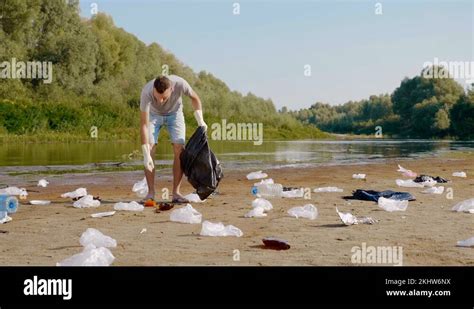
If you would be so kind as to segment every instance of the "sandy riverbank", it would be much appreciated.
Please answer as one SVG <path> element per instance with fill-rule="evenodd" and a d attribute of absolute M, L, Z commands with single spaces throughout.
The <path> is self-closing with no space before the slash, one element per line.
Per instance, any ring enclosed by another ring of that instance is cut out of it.
<path fill-rule="evenodd" d="M 444 195 L 421 194 L 419 188 L 398 188 L 394 180 L 402 177 L 396 171 L 396 160 L 381 164 L 332 166 L 297 169 L 275 169 L 266 171 L 270 177 L 286 186 L 318 187 L 337 186 L 344 189 L 344 193 L 312 193 L 311 200 L 297 199 L 271 199 L 274 209 L 264 218 L 244 218 L 243 215 L 251 209 L 250 187 L 254 182 L 244 178 L 249 171 L 226 171 L 217 195 L 203 203 L 192 205 L 203 214 L 203 219 L 238 226 L 245 234 L 241 237 L 199 237 L 201 226 L 169 222 L 169 212 L 156 213 L 149 207 L 142 212 L 117 212 L 114 216 L 98 219 L 89 217 L 93 213 L 113 210 L 113 201 L 138 200 L 131 191 L 132 184 L 143 177 L 143 172 L 132 172 L 47 176 L 51 184 L 46 188 L 35 187 L 40 175 L 2 176 L 2 182 L 15 186 L 31 188 L 29 199 L 48 199 L 56 202 L 48 206 L 33 206 L 22 203 L 18 212 L 12 215 L 13 221 L 0 226 L 0 265 L 51 265 L 82 250 L 78 237 L 89 227 L 94 227 L 117 240 L 118 246 L 111 251 L 117 257 L 113 265 L 345 265 L 351 265 L 351 248 L 365 243 L 369 246 L 403 246 L 403 265 L 474 265 L 474 249 L 456 247 L 456 241 L 474 236 L 474 214 L 452 213 L 451 208 L 457 202 L 474 197 L 474 157 L 406 160 L 402 165 L 416 172 L 445 177 L 453 181 L 445 186 L 453 188 L 454 197 L 451 201 Z M 406 212 L 389 213 L 379 209 L 375 203 L 366 201 L 346 201 L 341 197 L 358 188 L 381 190 L 389 189 L 412 192 L 418 200 L 410 202 Z M 74 209 L 71 202 L 58 196 L 79 187 L 86 187 L 91 194 L 100 196 L 104 201 L 98 209 Z M 335 210 L 336 206 L 342 211 L 361 216 L 370 216 L 380 221 L 375 225 L 342 226 Z M 287 216 L 288 208 L 311 203 L 318 207 L 319 216 L 316 220 L 298 219 Z M 263 250 L 261 239 L 266 236 L 276 236 L 288 241 L 292 247 L 286 251 Z M 158 192 L 164 187 L 171 188 L 170 170 L 161 172 L 157 180 Z M 352 173 L 367 173 L 367 181 L 351 179 Z M 468 178 L 451 177 L 452 172 L 461 170 L 468 172 Z M 185 182 L 183 193 L 193 192 L 191 186 Z M 240 261 L 232 260 L 236 249 L 240 251 Z M 143 228 L 148 230 L 140 235 Z"/>

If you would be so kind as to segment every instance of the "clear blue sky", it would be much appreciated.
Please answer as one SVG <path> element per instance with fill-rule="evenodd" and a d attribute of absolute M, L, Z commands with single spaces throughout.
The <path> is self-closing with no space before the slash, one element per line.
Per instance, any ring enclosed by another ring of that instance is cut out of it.
<path fill-rule="evenodd" d="M 474 61 L 474 6 L 472 0 L 395 0 L 365 1 L 270 0 L 266 1 L 186 0 L 177 1 L 147 0 L 81 0 L 81 15 L 90 17 L 91 3 L 97 3 L 99 11 L 112 15 L 116 25 L 134 34 L 145 43 L 157 42 L 197 72 L 204 69 L 222 80 L 232 89 L 244 93 L 251 92 L 259 96 L 272 99 L 277 108 L 288 106 L 291 110 L 307 107 L 317 101 L 338 104 L 351 100 L 360 100 L 373 94 L 390 93 L 399 85 L 402 78 L 419 74 L 424 62 L 437 58 L 449 61 Z M 240 4 L 240 15 L 233 15 L 233 6 L 236 2 Z M 382 3 L 382 15 L 375 15 L 375 4 Z M 308 63 L 311 67 L 311 77 L 304 76 L 304 67 Z"/>

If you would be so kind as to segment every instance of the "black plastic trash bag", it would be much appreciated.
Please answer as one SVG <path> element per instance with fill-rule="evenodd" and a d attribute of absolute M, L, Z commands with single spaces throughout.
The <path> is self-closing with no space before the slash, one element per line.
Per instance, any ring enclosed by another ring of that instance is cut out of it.
<path fill-rule="evenodd" d="M 205 199 L 215 191 L 220 181 L 223 177 L 222 169 L 218 160 L 209 147 L 207 137 L 203 127 L 198 127 L 187 143 L 184 150 L 180 156 L 181 166 L 190 183 L 197 191 L 197 193 L 201 200 Z"/>
<path fill-rule="evenodd" d="M 397 200 L 405 200 L 412 201 L 416 199 L 408 192 L 396 192 L 389 190 L 382 191 L 366 190 L 358 189 L 352 192 L 353 196 L 346 196 L 342 198 L 347 199 L 365 200 L 377 202 L 380 197 L 382 197 Z"/>

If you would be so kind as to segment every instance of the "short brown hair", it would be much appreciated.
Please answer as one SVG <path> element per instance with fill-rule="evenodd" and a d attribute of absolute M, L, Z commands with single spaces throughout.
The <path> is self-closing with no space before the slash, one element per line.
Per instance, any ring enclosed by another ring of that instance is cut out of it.
<path fill-rule="evenodd" d="M 161 94 L 169 88 L 171 87 L 171 81 L 165 76 L 159 76 L 155 79 L 154 83 L 154 87 L 157 91 L 157 92 Z"/>

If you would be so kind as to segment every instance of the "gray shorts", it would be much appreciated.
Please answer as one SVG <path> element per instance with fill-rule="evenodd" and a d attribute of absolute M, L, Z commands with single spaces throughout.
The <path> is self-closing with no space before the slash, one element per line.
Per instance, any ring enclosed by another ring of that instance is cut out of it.
<path fill-rule="evenodd" d="M 185 126 L 184 115 L 182 111 L 178 111 L 178 112 L 164 116 L 150 113 L 149 121 L 150 127 L 149 129 L 151 134 L 149 134 L 152 144 L 157 144 L 160 130 L 163 126 L 166 126 L 170 136 L 171 143 L 176 144 L 180 144 L 184 145 L 185 141 Z"/>

